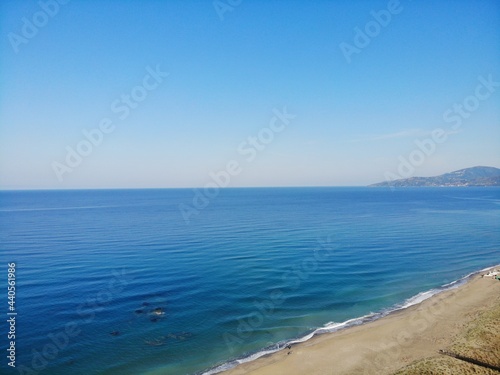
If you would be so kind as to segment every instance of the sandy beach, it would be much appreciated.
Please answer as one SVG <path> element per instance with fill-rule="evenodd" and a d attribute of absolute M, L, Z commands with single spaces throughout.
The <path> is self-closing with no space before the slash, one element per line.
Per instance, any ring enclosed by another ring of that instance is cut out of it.
<path fill-rule="evenodd" d="M 337 375 L 348 374 L 392 374 L 415 361 L 436 356 L 459 362 L 459 360 L 438 354 L 439 350 L 451 348 L 479 317 L 492 311 L 497 311 L 500 307 L 500 282 L 491 277 L 480 277 L 487 272 L 482 272 L 460 287 L 440 293 L 419 304 L 397 312 L 373 322 L 334 333 L 317 336 L 306 342 L 292 346 L 290 350 L 284 350 L 241 365 L 224 373 L 230 375 L 250 374 L 255 375 L 274 375 L 333 374 Z M 482 374 L 497 373 L 477 366 Z"/>

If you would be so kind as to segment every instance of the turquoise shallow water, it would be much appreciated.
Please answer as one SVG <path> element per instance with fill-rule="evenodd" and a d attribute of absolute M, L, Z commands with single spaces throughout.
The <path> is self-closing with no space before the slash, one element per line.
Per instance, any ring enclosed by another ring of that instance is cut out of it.
<path fill-rule="evenodd" d="M 179 210 L 179 204 L 190 204 L 194 191 L 187 189 L 0 192 L 0 259 L 6 270 L 7 261 L 17 263 L 17 362 L 19 370 L 41 374 L 195 374 L 251 356 L 265 348 L 272 351 L 291 340 L 303 338 L 320 327 L 337 328 L 336 324 L 374 313 L 384 312 L 419 299 L 407 300 L 421 293 L 454 281 L 474 271 L 500 263 L 500 188 L 434 188 L 391 190 L 380 188 L 225 189 L 186 224 Z M 1 373 L 5 373 L 6 361 L 0 364 Z M 1 349 L 6 348 L 6 339 L 1 339 Z"/>

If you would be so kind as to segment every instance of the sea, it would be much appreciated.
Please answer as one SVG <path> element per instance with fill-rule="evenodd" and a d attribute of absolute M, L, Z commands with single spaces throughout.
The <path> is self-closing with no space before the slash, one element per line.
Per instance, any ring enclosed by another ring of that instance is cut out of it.
<path fill-rule="evenodd" d="M 475 272 L 500 264 L 500 188 L 416 188 L 320 187 L 312 188 L 235 188 L 210 191 L 185 189 L 0 191 L 0 260 L 2 329 L 0 374 L 113 375 L 215 374 L 316 335 L 360 325 L 420 302 L 430 296 L 463 283 Z M 9 304 L 7 289 L 9 263 L 15 282 L 15 294 Z M 15 341 L 15 369 L 8 365 L 10 341 Z M 14 340 L 7 339 L 10 317 L 15 316 Z"/>

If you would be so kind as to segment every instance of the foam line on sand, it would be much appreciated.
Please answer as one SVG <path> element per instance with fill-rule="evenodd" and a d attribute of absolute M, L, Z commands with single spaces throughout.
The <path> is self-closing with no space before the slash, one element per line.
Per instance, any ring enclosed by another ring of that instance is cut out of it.
<path fill-rule="evenodd" d="M 337 375 L 348 374 L 390 374 L 416 360 L 436 355 L 439 350 L 451 345 L 452 341 L 477 314 L 492 308 L 500 303 L 500 281 L 490 277 L 482 277 L 490 268 L 462 279 L 465 282 L 456 282 L 441 293 L 433 293 L 417 303 L 399 309 L 379 319 L 332 333 L 315 336 L 306 341 L 293 345 L 290 350 L 281 350 L 241 364 L 224 372 L 224 375 L 272 375 L 333 374 Z"/>

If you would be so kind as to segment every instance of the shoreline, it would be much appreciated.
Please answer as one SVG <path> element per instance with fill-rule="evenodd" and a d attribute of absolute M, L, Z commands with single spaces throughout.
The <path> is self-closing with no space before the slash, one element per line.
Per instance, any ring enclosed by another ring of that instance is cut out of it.
<path fill-rule="evenodd" d="M 332 328 L 324 327 L 318 328 L 312 334 L 287 342 L 292 344 L 291 349 L 279 348 L 270 353 L 263 350 L 248 357 L 232 361 L 206 371 L 201 374 L 218 374 L 238 375 L 249 374 L 255 375 L 294 374 L 348 374 L 352 373 L 371 374 L 389 374 L 414 361 L 434 354 L 458 333 L 457 327 L 464 324 L 469 316 L 492 305 L 500 295 L 500 282 L 489 278 L 482 278 L 481 275 L 500 266 L 496 265 L 472 273 L 462 278 L 437 288 L 422 292 L 398 305 L 394 306 L 392 310 L 349 320 L 345 322 L 336 324 Z M 479 292 L 485 284 L 496 285 L 483 292 Z"/>

